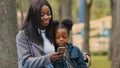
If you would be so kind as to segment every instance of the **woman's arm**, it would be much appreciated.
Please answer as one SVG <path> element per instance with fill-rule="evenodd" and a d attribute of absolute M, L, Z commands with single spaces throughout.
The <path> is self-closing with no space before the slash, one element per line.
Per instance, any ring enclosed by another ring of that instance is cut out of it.
<path fill-rule="evenodd" d="M 44 66 L 50 63 L 51 63 L 50 58 L 49 56 L 51 55 L 46 55 L 38 57 L 36 57 L 32 56 L 30 51 L 29 46 L 28 37 L 27 39 L 23 31 L 21 31 L 17 34 L 16 39 L 17 46 L 18 56 L 19 68 L 23 67 L 26 68 L 39 68 Z"/>
<path fill-rule="evenodd" d="M 83 52 L 84 59 L 87 63 L 87 66 L 90 67 L 91 65 L 91 55 L 89 53 Z"/>
<path fill-rule="evenodd" d="M 79 68 L 87 68 L 86 61 L 85 63 L 83 55 L 77 46 L 76 48 L 77 53 L 78 51 L 79 56 L 77 62 L 78 60 L 78 64 Z"/>

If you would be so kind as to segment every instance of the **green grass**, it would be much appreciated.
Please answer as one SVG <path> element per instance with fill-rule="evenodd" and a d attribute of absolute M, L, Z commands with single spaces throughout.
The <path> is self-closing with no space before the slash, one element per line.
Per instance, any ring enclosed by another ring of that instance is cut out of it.
<path fill-rule="evenodd" d="M 91 56 L 92 60 L 92 64 L 90 68 L 111 68 L 111 62 L 108 60 L 108 56 L 103 56 L 100 55 L 96 56 Z"/>

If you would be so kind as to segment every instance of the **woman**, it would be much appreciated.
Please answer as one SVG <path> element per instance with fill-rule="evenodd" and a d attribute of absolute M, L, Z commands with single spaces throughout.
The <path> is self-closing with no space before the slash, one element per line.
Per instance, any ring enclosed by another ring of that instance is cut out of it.
<path fill-rule="evenodd" d="M 52 68 L 51 62 L 57 61 L 58 60 L 62 58 L 63 58 L 63 54 L 60 54 L 54 51 L 55 49 L 54 50 L 53 40 L 52 27 L 53 19 L 52 14 L 52 10 L 49 4 L 46 0 L 35 0 L 31 5 L 29 10 L 28 15 L 26 19 L 25 24 L 22 30 L 18 33 L 16 38 L 18 54 L 18 58 L 19 68 L 46 68 L 51 66 Z"/>

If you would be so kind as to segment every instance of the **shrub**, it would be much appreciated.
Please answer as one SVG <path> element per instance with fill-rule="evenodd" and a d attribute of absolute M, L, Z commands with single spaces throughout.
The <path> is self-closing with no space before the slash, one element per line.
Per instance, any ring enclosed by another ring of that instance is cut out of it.
<path fill-rule="evenodd" d="M 93 51 L 95 52 L 91 52 L 91 55 L 107 55 L 107 51 Z"/>

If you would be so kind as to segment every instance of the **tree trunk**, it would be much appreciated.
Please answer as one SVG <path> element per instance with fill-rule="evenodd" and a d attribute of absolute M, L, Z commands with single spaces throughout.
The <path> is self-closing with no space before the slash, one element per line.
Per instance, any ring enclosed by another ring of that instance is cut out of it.
<path fill-rule="evenodd" d="M 18 28 L 19 26 L 19 30 L 23 27 L 24 19 L 25 21 L 24 15 L 23 6 L 23 2 L 24 4 L 23 0 L 19 0 L 19 6 L 18 4 L 21 15 L 19 20 L 21 21 L 17 23 L 19 23 Z M 27 0 L 25 0 L 25 1 L 26 1 Z"/>
<path fill-rule="evenodd" d="M 25 11 L 27 15 L 30 5 L 32 0 L 24 0 L 25 4 Z"/>
<path fill-rule="evenodd" d="M 113 41 L 112 45 L 113 43 L 112 47 L 112 51 L 113 49 L 112 54 L 112 68 L 120 68 L 120 28 L 119 30 L 120 26 L 120 14 L 119 16 L 120 12 L 120 0 L 115 0 L 113 1 L 114 3 L 113 9 L 114 7 L 113 16 L 113 22 L 115 23 L 113 27 L 114 27 L 113 31 L 114 30 L 113 36 L 113 40 L 111 41 Z"/>
<path fill-rule="evenodd" d="M 61 2 L 58 10 L 59 20 L 62 21 L 62 2 Z"/>
<path fill-rule="evenodd" d="M 71 9 L 72 7 L 72 0 L 62 0 L 61 5 L 62 3 L 61 7 L 62 5 L 61 9 L 62 7 L 61 11 L 62 9 L 62 20 L 68 18 L 66 19 L 71 19 L 72 15 Z"/>
<path fill-rule="evenodd" d="M 113 45 L 114 41 L 114 37 L 113 36 L 115 32 L 114 32 L 116 24 L 115 20 L 116 18 L 115 13 L 116 9 L 115 5 L 116 7 L 114 0 L 110 0 L 111 5 L 111 9 L 112 21 L 112 26 L 111 30 L 110 43 L 109 47 L 108 56 L 109 60 L 112 60 L 113 48 L 115 47 Z"/>
<path fill-rule="evenodd" d="M 15 39 L 16 34 L 18 29 L 17 28 L 16 10 L 16 6 L 15 8 L 16 1 L 14 0 L 0 0 L 0 68 L 18 68 L 17 59 L 17 53 Z"/>
<path fill-rule="evenodd" d="M 90 10 L 92 2 L 92 0 L 84 0 L 84 32 L 85 30 L 84 40 L 82 48 L 82 50 L 89 53 L 89 33 L 90 29 L 89 25 L 90 17 Z"/>
<path fill-rule="evenodd" d="M 61 8 L 60 10 L 61 12 L 61 17 L 62 15 L 61 19 L 63 20 L 66 19 L 70 19 L 71 21 L 72 15 L 72 9 L 71 11 L 72 7 L 72 0 L 62 0 L 61 2 L 61 6 L 60 4 Z M 72 42 L 72 32 L 70 32 L 70 38 L 69 36 L 70 40 L 68 41 Z M 60 12 L 59 12 L 59 13 L 60 13 Z"/>

